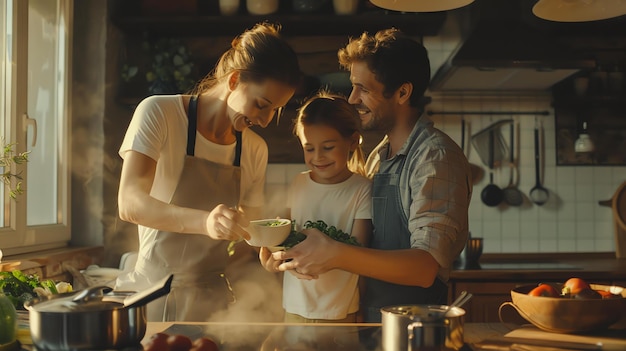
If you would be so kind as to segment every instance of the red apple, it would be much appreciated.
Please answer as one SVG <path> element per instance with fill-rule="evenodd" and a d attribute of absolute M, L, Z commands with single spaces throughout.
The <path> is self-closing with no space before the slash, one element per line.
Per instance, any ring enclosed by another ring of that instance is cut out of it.
<path fill-rule="evenodd" d="M 528 293 L 528 295 L 533 296 L 554 297 L 559 297 L 560 295 L 556 288 L 555 289 L 552 285 L 546 284 L 539 284 L 539 285 Z"/>

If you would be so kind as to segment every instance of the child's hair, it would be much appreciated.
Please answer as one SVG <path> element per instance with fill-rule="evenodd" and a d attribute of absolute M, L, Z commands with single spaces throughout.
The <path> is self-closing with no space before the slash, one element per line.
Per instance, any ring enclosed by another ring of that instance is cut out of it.
<path fill-rule="evenodd" d="M 366 176 L 365 167 L 364 154 L 361 146 L 362 138 L 360 130 L 360 118 L 357 110 L 347 100 L 344 96 L 334 94 L 325 90 L 320 90 L 312 97 L 306 100 L 299 110 L 294 125 L 293 132 L 297 137 L 304 126 L 319 125 L 324 125 L 336 129 L 343 138 L 352 138 L 355 132 L 359 134 L 359 141 L 357 147 L 351 156 L 348 162 L 348 167 L 350 171 Z"/>

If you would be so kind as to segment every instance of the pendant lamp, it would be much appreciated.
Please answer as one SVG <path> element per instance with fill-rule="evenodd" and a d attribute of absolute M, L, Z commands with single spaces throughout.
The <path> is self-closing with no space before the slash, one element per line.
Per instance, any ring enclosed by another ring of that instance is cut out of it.
<path fill-rule="evenodd" d="M 626 15 L 626 0 L 539 0 L 532 8 L 533 14 L 541 19 L 558 22 L 585 22 L 602 20 Z"/>
<path fill-rule="evenodd" d="M 587 128 L 587 122 L 583 122 L 583 130 L 579 135 L 579 137 L 575 142 L 574 148 L 576 153 L 590 152 L 594 151 L 594 146 L 593 142 L 588 133 Z"/>
<path fill-rule="evenodd" d="M 379 7 L 384 9 L 405 12 L 434 12 L 445 11 L 463 7 L 472 3 L 475 0 L 370 0 L 371 3 Z"/>

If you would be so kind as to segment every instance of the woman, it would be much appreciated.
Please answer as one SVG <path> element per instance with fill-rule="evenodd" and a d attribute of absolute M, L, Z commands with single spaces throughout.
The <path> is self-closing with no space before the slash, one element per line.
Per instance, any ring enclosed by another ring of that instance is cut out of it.
<path fill-rule="evenodd" d="M 224 272 L 228 259 L 227 249 L 230 242 L 250 238 L 245 229 L 251 218 L 257 218 L 262 204 L 268 152 L 265 141 L 247 127 L 255 125 L 266 127 L 292 97 L 300 81 L 301 73 L 295 52 L 279 35 L 279 27 L 264 23 L 246 31 L 233 40 L 231 48 L 222 55 L 213 72 L 205 77 L 190 95 L 149 96 L 138 105 L 119 152 L 124 160 L 118 197 L 120 218 L 139 225 L 139 255 L 135 270 L 117 279 L 116 289 L 143 290 L 168 274 L 174 274 L 172 290 L 168 296 L 148 305 L 148 320 L 206 321 L 212 313 L 224 309 L 234 298 Z"/>

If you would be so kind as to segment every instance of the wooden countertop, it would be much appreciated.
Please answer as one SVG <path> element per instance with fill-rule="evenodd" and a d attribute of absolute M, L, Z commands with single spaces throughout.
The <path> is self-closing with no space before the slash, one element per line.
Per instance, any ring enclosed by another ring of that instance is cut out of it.
<path fill-rule="evenodd" d="M 508 281 L 523 280 L 536 280 L 538 276 L 543 280 L 561 280 L 565 278 L 575 276 L 594 282 L 605 281 L 609 282 L 620 281 L 626 281 L 626 259 L 616 259 L 614 253 L 559 253 L 555 254 L 484 254 L 479 261 L 479 265 L 464 266 L 460 265 L 451 272 L 450 279 L 455 281 L 470 280 Z"/>

